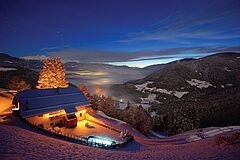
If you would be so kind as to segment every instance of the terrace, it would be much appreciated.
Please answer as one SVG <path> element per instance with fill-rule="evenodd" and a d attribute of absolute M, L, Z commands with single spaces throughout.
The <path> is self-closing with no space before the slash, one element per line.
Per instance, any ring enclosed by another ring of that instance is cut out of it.
<path fill-rule="evenodd" d="M 64 112 L 61 112 L 61 111 L 54 115 L 55 116 L 50 116 L 47 114 L 42 115 L 28 118 L 27 121 L 31 124 L 35 126 L 37 126 L 45 130 L 61 135 L 75 139 L 86 139 L 95 143 L 100 143 L 108 145 L 115 144 L 122 144 L 126 142 L 126 136 L 120 131 L 112 127 L 105 124 L 99 120 L 87 113 L 85 113 L 85 119 L 82 119 L 78 120 L 77 125 L 76 127 L 69 128 L 63 125 L 59 125 L 59 123 L 57 123 L 61 117 L 62 116 L 64 116 Z M 57 118 L 53 120 L 53 117 Z M 77 112 L 76 115 L 78 114 Z"/>

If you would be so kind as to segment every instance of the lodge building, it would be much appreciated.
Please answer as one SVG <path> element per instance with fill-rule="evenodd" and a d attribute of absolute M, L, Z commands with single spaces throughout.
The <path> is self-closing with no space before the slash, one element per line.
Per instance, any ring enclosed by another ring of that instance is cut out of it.
<path fill-rule="evenodd" d="M 38 89 L 27 90 L 17 93 L 12 101 L 16 108 L 13 109 L 14 112 L 18 112 L 21 118 L 25 119 L 41 127 L 46 128 L 53 126 L 64 126 L 68 128 L 75 127 L 77 126 L 77 122 L 82 120 L 86 118 L 86 114 L 90 108 L 89 109 L 90 104 L 87 99 L 82 92 L 76 86 L 70 85 L 66 88 L 60 88 Z"/>

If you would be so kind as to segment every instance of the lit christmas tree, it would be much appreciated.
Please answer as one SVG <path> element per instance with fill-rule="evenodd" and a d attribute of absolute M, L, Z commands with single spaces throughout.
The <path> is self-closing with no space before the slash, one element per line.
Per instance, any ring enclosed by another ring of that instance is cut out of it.
<path fill-rule="evenodd" d="M 43 61 L 44 64 L 39 76 L 38 84 L 37 88 L 41 89 L 50 88 L 63 88 L 68 87 L 68 84 L 65 78 L 65 70 L 63 65 L 60 59 L 58 58 L 54 59 L 48 59 Z"/>

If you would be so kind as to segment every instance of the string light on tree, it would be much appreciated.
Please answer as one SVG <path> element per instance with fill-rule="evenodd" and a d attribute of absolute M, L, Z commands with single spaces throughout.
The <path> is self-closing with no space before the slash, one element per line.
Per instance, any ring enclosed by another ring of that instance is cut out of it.
<path fill-rule="evenodd" d="M 40 73 L 39 77 L 38 84 L 37 88 L 41 89 L 50 88 L 64 88 L 68 87 L 68 84 L 65 78 L 65 70 L 63 65 L 60 59 L 58 58 L 54 59 L 48 59 L 43 61 L 43 68 Z"/>

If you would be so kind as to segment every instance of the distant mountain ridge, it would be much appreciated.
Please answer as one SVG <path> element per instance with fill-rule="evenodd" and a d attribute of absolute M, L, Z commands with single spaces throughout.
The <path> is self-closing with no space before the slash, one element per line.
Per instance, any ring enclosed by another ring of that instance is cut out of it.
<path fill-rule="evenodd" d="M 38 60 L 28 60 L 15 57 L 9 55 L 4 53 L 0 53 L 0 66 L 11 67 L 17 67 L 28 68 L 34 70 L 39 70 L 42 66 L 42 62 Z"/>
<path fill-rule="evenodd" d="M 240 54 L 229 52 L 227 53 L 220 53 L 197 59 L 185 59 L 169 63 L 164 65 L 160 65 L 161 69 L 149 75 L 142 79 L 130 81 L 122 84 L 112 86 L 111 90 L 114 96 L 136 104 L 140 105 L 154 115 L 164 117 L 169 111 L 186 106 L 201 108 L 203 112 L 204 109 L 211 110 L 212 114 L 208 113 L 202 113 L 204 118 L 201 123 L 203 125 L 227 125 L 240 124 L 240 118 L 239 120 L 240 110 Z M 223 119 L 219 118 L 221 114 Z"/>
<path fill-rule="evenodd" d="M 102 76 L 96 77 L 90 77 L 90 79 L 95 78 L 102 78 L 103 82 L 107 78 L 121 77 L 121 81 L 127 81 L 133 79 L 141 78 L 153 72 L 153 69 L 143 69 L 134 67 L 122 66 L 116 66 L 108 64 L 90 63 L 82 63 L 77 60 L 64 60 L 64 64 L 66 71 L 67 78 L 73 79 L 74 83 L 80 83 L 75 79 L 79 79 L 81 77 L 86 77 L 84 82 L 88 81 L 88 77 L 84 76 L 90 74 L 94 75 L 95 73 L 102 74 Z M 13 75 L 22 77 L 26 80 L 28 80 L 28 74 L 35 72 L 35 74 L 29 75 L 32 79 L 37 80 L 38 73 L 41 69 L 43 65 L 42 61 L 51 57 L 43 56 L 45 55 L 40 55 L 24 57 L 17 58 L 4 53 L 0 53 L 0 69 L 0 82 L 2 87 L 6 85 L 9 81 Z M 33 85 L 37 84 L 32 82 L 31 78 L 29 78 L 30 81 Z M 20 71 L 24 71 L 23 70 L 27 71 L 21 74 Z M 114 75 L 111 77 L 109 76 Z"/>
<path fill-rule="evenodd" d="M 41 69 L 42 65 L 42 61 L 50 58 L 51 59 L 53 57 L 49 57 L 44 55 L 35 55 L 31 56 L 15 57 L 11 56 L 5 53 L 0 53 L 0 65 L 3 66 L 23 67 L 27 68 L 36 69 L 38 70 Z M 65 65 L 66 69 L 73 70 L 77 69 L 77 70 L 81 69 L 86 70 L 86 68 L 91 69 L 114 69 L 112 68 L 118 69 L 116 68 L 122 69 L 126 69 L 141 70 L 141 68 L 132 67 L 124 66 L 117 66 L 108 64 L 98 63 L 89 63 L 81 62 L 78 60 L 70 60 L 66 59 L 65 61 L 64 59 L 62 60 Z M 149 70 L 151 69 L 147 69 L 145 70 Z"/>
<path fill-rule="evenodd" d="M 52 58 L 44 55 L 34 55 L 32 56 L 27 56 L 19 57 L 20 59 L 31 60 L 41 60 L 39 61 L 45 60 L 50 58 Z"/>

